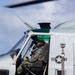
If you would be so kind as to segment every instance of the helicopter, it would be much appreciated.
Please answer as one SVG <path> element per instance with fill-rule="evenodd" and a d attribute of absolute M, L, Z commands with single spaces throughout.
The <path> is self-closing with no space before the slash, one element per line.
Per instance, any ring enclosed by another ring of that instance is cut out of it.
<path fill-rule="evenodd" d="M 24 60 L 26 59 L 26 56 L 29 56 L 30 59 L 30 54 L 35 43 L 38 39 L 41 40 L 41 39 L 45 41 L 46 42 L 43 48 L 43 53 L 41 62 L 33 63 L 32 67 L 28 68 L 30 67 L 23 66 L 23 68 L 27 70 L 26 74 L 24 71 L 24 75 L 74 75 L 75 73 L 75 20 L 73 21 L 69 21 L 62 23 L 58 25 L 53 29 L 51 29 L 50 24 L 51 23 L 37 23 L 40 25 L 40 29 L 33 29 L 33 28 L 24 32 L 24 35 L 14 47 L 8 52 L 2 55 L 0 55 L 0 74 L 3 75 L 16 75 L 16 70 L 19 65 L 22 61 L 21 58 Z M 15 7 L 21 6 L 25 5 L 19 4 L 20 5 L 15 5 Z M 14 7 L 14 5 L 10 6 L 7 7 Z M 26 24 L 29 26 L 31 25 Z M 38 0 L 36 0 L 38 1 L 40 0 Z M 20 59 L 20 55 L 21 57 Z M 42 1 L 44 0 L 41 0 Z"/>

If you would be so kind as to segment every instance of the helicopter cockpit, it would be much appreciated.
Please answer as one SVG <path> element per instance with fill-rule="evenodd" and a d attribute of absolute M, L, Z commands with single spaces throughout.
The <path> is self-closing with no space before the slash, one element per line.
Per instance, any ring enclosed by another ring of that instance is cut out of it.
<path fill-rule="evenodd" d="M 49 29 L 33 29 L 30 31 L 28 31 L 24 33 L 24 35 L 18 43 L 8 52 L 14 61 L 15 61 L 16 65 L 16 70 L 18 67 L 22 62 L 23 61 L 31 58 L 31 52 L 33 51 L 33 47 L 34 47 L 36 41 L 39 40 L 44 40 L 45 42 L 45 44 L 43 48 L 42 59 L 41 63 L 40 61 L 39 63 L 38 61 L 33 64 L 30 68 L 22 66 L 27 70 L 27 73 L 33 75 L 34 74 L 38 75 L 42 74 L 43 75 L 43 73 L 47 73 L 48 69 L 48 61 L 49 49 L 50 39 L 50 35 L 46 33 L 49 33 Z"/>

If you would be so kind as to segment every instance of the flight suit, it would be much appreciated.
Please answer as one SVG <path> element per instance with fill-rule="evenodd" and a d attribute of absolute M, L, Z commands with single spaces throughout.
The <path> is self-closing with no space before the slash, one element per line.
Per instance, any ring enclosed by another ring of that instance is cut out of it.
<path fill-rule="evenodd" d="M 41 48 L 37 48 L 35 51 L 35 53 L 27 62 L 27 60 L 22 62 L 19 67 L 18 66 L 17 73 L 20 75 L 22 75 L 23 69 L 23 67 L 21 66 L 26 65 L 28 67 L 29 67 L 35 62 L 38 60 L 39 55 L 41 55 L 42 51 L 42 49 Z"/>

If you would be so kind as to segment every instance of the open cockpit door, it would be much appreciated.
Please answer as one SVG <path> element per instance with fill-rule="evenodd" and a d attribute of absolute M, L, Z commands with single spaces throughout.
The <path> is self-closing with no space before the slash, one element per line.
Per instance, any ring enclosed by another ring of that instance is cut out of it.
<path fill-rule="evenodd" d="M 32 58 L 32 55 L 34 52 L 36 47 L 37 47 L 35 46 L 38 40 L 41 40 L 44 41 L 44 45 L 42 45 L 42 49 L 43 51 L 42 50 L 41 59 L 40 59 L 41 61 L 38 60 L 38 57 L 37 60 L 33 62 L 33 63 L 31 67 L 27 67 L 25 65 L 23 67 L 26 70 L 26 72 L 24 72 L 24 74 L 28 73 L 28 75 L 30 75 L 30 74 L 33 75 L 34 73 L 35 75 L 42 75 L 44 74 L 47 75 L 48 73 L 49 46 L 50 46 L 50 36 L 49 35 L 42 35 L 42 33 L 39 34 L 38 36 L 36 33 L 34 34 L 34 33 L 28 35 L 28 34 L 26 39 L 22 47 L 20 48 L 20 51 L 18 52 L 16 60 L 18 60 L 16 61 L 17 63 L 16 64 L 17 65 L 17 69 L 22 62 L 22 61 L 26 61 Z M 21 63 L 20 60 L 22 60 Z M 18 62 L 17 61 L 18 61 Z M 19 62 L 20 62 L 20 63 Z M 41 68 L 41 69 L 40 68 Z"/>

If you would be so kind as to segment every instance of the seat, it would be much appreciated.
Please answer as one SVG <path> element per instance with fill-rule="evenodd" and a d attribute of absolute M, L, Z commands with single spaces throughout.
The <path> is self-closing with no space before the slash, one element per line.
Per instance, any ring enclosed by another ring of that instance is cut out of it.
<path fill-rule="evenodd" d="M 44 72 L 45 67 L 47 67 L 48 59 L 49 58 L 49 43 L 46 43 L 42 49 L 43 51 L 42 51 L 41 57 L 42 58 L 41 61 L 37 61 L 33 63 L 32 66 L 29 68 L 25 66 L 25 67 L 32 75 L 40 75 L 41 74 L 42 75 L 41 73 L 43 73 Z M 40 73 L 40 74 L 39 73 Z"/>

